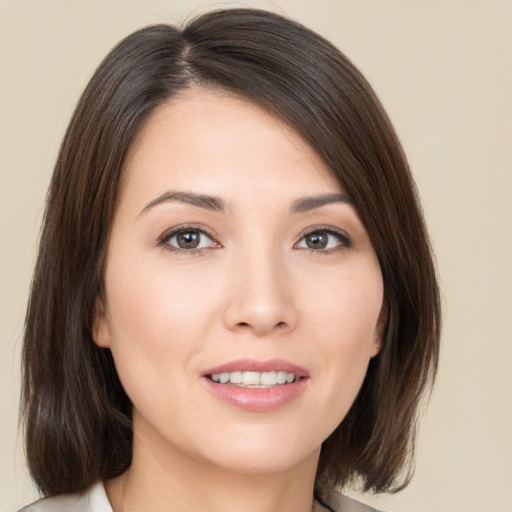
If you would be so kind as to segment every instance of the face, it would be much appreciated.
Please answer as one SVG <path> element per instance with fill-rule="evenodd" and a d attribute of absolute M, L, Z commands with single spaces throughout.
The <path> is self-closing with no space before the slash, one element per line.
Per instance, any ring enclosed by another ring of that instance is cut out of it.
<path fill-rule="evenodd" d="M 360 389 L 370 358 L 379 351 L 383 286 L 379 264 L 366 230 L 346 193 L 315 152 L 288 126 L 253 104 L 219 93 L 190 91 L 160 107 L 143 127 L 128 154 L 106 259 L 104 298 L 98 301 L 93 337 L 98 345 L 111 348 L 119 376 L 134 408 L 134 448 L 163 457 L 177 453 L 194 461 L 240 472 L 266 472 L 283 470 L 317 458 L 321 444 L 343 419 Z"/>

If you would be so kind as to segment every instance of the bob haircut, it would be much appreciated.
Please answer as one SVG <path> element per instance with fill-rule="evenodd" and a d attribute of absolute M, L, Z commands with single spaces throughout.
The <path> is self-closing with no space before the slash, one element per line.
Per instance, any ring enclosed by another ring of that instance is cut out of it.
<path fill-rule="evenodd" d="M 23 353 L 23 410 L 28 464 L 34 481 L 45 496 L 82 491 L 98 480 L 111 479 L 129 468 L 132 452 L 132 406 L 119 380 L 110 351 L 96 346 L 91 335 L 96 299 L 102 296 L 103 266 L 125 157 L 132 140 L 150 114 L 167 100 L 192 87 L 221 90 L 256 103 L 291 126 L 315 149 L 349 194 L 366 227 L 379 260 L 384 284 L 384 303 L 388 314 L 380 353 L 371 360 L 362 388 L 347 416 L 323 444 L 316 479 L 317 488 L 358 483 L 366 490 L 394 492 L 407 484 L 411 475 L 416 416 L 423 392 L 430 387 L 437 367 L 440 324 L 439 295 L 435 269 L 415 186 L 399 142 L 385 112 L 367 81 L 339 50 L 314 32 L 279 15 L 254 9 L 228 9 L 204 14 L 181 28 L 160 24 L 137 31 L 120 42 L 100 64 L 80 99 L 63 140 L 49 190 L 27 314 Z"/>

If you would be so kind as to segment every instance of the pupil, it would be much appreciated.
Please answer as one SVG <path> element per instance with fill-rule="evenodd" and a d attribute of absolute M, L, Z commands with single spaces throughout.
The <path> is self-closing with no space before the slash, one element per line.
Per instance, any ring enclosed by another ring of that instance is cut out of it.
<path fill-rule="evenodd" d="M 306 242 L 308 247 L 314 249 L 322 249 L 326 247 L 327 245 L 328 240 L 326 235 L 324 234 L 314 233 L 316 234 L 311 234 L 307 237 L 307 241 Z"/>
<path fill-rule="evenodd" d="M 192 231 L 185 231 L 179 233 L 177 237 L 177 241 L 180 248 L 187 248 L 185 249 L 196 248 L 199 244 L 200 238 L 200 234 L 196 232 Z"/>

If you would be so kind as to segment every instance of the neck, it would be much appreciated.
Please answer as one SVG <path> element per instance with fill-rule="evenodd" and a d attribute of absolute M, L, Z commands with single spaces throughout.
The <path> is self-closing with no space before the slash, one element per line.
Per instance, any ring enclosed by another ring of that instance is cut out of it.
<path fill-rule="evenodd" d="M 217 466 L 211 463 L 193 458 L 173 447 L 148 445 L 145 439 L 135 437 L 132 464 L 124 474 L 106 483 L 106 490 L 114 512 L 130 512 L 140 510 L 147 512 L 188 512 L 192 510 L 200 510 L 204 512 L 284 512 L 312 512 L 314 482 L 319 452 L 314 452 L 306 459 L 291 467 L 281 470 L 269 472 L 239 472 Z"/>

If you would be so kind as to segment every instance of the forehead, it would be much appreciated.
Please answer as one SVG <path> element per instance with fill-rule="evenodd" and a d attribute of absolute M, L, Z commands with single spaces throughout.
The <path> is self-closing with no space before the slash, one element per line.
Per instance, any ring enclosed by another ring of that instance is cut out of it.
<path fill-rule="evenodd" d="M 218 91 L 212 92 L 188 90 L 157 108 L 143 126 L 133 141 L 126 159 L 121 196 L 134 190 L 140 195 L 149 195 L 169 188 L 186 190 L 192 189 L 203 193 L 226 196 L 229 200 L 258 191 L 272 195 L 276 188 L 288 192 L 290 196 L 342 191 L 338 180 L 315 151 L 291 128 L 278 118 L 252 102 Z"/>

